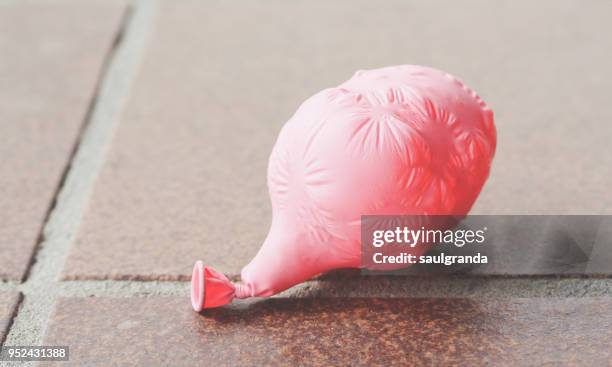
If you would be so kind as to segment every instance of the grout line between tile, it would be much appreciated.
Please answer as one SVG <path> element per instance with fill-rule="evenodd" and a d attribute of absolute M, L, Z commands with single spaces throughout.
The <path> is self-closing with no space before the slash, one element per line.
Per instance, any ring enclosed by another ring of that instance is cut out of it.
<path fill-rule="evenodd" d="M 455 297 L 478 298 L 549 297 L 610 297 L 612 293 L 612 279 L 572 278 L 559 279 L 541 278 L 432 278 L 373 277 L 335 280 L 311 280 L 295 286 L 277 295 L 276 298 L 289 298 L 293 297 L 312 298 L 354 297 L 401 298 L 422 297 L 427 298 L 451 298 Z M 188 304 L 190 282 L 179 281 L 153 281 L 82 280 L 57 282 L 57 297 L 183 297 Z"/>
<path fill-rule="evenodd" d="M 6 326 L 6 330 L 9 330 L 14 322 L 16 316 L 18 311 L 18 309 L 23 299 L 23 296 L 20 292 L 18 295 L 17 293 L 16 305 L 15 309 L 14 309 L 9 317 L 9 320 L 7 325 Z M 5 335 L 2 335 L 4 336 L 0 336 L 0 346 L 4 345 L 5 340 L 9 336 Z"/>
<path fill-rule="evenodd" d="M 129 297 L 166 296 L 178 296 L 185 297 L 187 304 L 189 295 L 190 283 L 178 281 L 118 281 L 114 280 L 88 281 L 63 281 L 58 284 L 58 297 Z"/>
<path fill-rule="evenodd" d="M 69 167 L 64 184 L 60 187 L 56 202 L 43 229 L 42 239 L 26 281 L 17 287 L 24 297 L 4 345 L 40 345 L 59 289 L 59 276 L 71 245 L 77 233 L 83 215 L 86 209 L 98 172 L 102 166 L 123 109 L 139 67 L 143 51 L 157 11 L 157 2 L 145 0 L 137 0 L 125 16 L 115 48 L 110 51 L 101 75 L 98 89 L 80 141 Z"/>
<path fill-rule="evenodd" d="M 0 281 L 0 292 L 7 292 L 16 291 L 18 286 L 19 286 L 19 282 L 13 281 Z"/>
<path fill-rule="evenodd" d="M 450 277 L 428 278 L 382 277 L 362 278 L 360 279 L 324 280 L 307 284 L 302 288 L 288 293 L 289 297 L 345 297 L 408 298 L 412 297 L 427 298 L 517 298 L 542 297 L 612 297 L 612 279 L 572 278 L 490 278 L 474 277 L 454 278 Z"/>

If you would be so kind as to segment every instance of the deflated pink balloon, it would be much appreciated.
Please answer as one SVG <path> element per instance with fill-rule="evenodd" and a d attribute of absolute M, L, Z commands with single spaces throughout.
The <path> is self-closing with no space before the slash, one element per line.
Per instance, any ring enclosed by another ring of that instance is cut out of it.
<path fill-rule="evenodd" d="M 282 129 L 269 159 L 268 172 L 268 186 L 273 212 L 272 224 L 268 236 L 256 256 L 241 272 L 241 283 L 233 284 L 226 277 L 197 261 L 192 276 L 192 305 L 196 311 L 229 303 L 233 298 L 262 297 L 270 296 L 332 269 L 361 267 L 361 246 L 360 219 L 362 215 L 464 215 L 468 213 L 488 176 L 496 145 L 496 134 L 492 112 L 475 93 L 452 75 L 432 68 L 412 64 L 358 72 L 349 80 L 337 87 L 323 90 L 306 100 Z"/>

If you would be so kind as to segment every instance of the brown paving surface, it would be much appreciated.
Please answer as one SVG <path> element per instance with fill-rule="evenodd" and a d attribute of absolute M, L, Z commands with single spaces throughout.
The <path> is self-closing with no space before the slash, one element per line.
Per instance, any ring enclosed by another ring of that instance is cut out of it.
<path fill-rule="evenodd" d="M 5 293 L 0 293 L 0 345 L 5 339 L 8 327 L 12 321 L 16 308 L 20 298 L 19 294 L 15 292 L 8 293 L 4 292 Z"/>
<path fill-rule="evenodd" d="M 236 275 L 257 251 L 268 229 L 270 213 L 265 182 L 266 161 L 280 127 L 308 95 L 347 79 L 357 69 L 404 63 L 430 64 L 457 75 L 473 88 L 494 108 L 500 137 L 491 179 L 474 209 L 478 213 L 609 213 L 612 209 L 610 190 L 612 158 L 607 149 L 612 135 L 612 109 L 606 108 L 612 80 L 608 62 L 612 47 L 607 37 L 612 31 L 608 16 L 612 3 L 592 1 L 587 8 L 570 1 L 543 1 L 536 7 L 525 1 L 499 4 L 482 0 L 472 4 L 392 1 L 379 2 L 266 2 L 187 4 L 164 4 L 132 97 L 101 175 L 77 242 L 68 259 L 64 273 L 67 278 L 126 278 L 188 279 L 194 259 L 200 259 L 230 275 Z"/>
<path fill-rule="evenodd" d="M 45 218 L 87 112 L 106 56 L 118 31 L 124 8 L 118 5 L 52 4 L 39 5 L 11 2 L 0 4 L 0 162 L 0 278 L 19 279 L 24 275 Z"/>
<path fill-rule="evenodd" d="M 192 312 L 188 303 L 184 298 L 89 299 L 61 299 L 57 305 L 44 345 L 70 345 L 70 365 L 106 366 L 193 365 L 225 366 L 256 365 L 497 365 L 506 366 L 560 365 L 601 366 L 612 364 L 612 352 L 609 347 L 612 339 L 612 299 L 606 298 L 475 300 L 451 299 L 274 299 L 211 310 L 202 315 Z"/>

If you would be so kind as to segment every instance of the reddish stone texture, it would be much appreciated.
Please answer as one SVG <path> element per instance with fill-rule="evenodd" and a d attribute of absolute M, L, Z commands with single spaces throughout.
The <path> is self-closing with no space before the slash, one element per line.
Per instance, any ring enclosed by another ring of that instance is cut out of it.
<path fill-rule="evenodd" d="M 11 324 L 18 304 L 20 300 L 20 294 L 16 292 L 12 292 L 8 293 L 0 293 L 0 345 L 2 344 L 7 334 L 9 325 Z"/>
<path fill-rule="evenodd" d="M 235 304 L 230 307 L 208 310 L 202 314 L 194 313 L 185 298 L 89 298 L 85 299 L 61 299 L 56 306 L 44 345 L 70 345 L 70 366 L 136 366 L 169 365 L 175 366 L 332 365 L 481 365 L 514 366 L 553 365 L 599 366 L 612 364 L 612 353 L 609 346 L 612 335 L 612 300 L 608 298 L 540 299 L 506 299 L 492 300 L 460 299 L 275 299 Z"/>
<path fill-rule="evenodd" d="M 0 4 L 0 146 L 0 279 L 21 279 L 25 274 L 47 213 L 52 205 L 55 193 L 74 149 L 94 94 L 105 60 L 118 33 L 125 7 L 117 4 L 79 4 L 75 2 L 60 4 L 23 4 L 19 1 Z"/>

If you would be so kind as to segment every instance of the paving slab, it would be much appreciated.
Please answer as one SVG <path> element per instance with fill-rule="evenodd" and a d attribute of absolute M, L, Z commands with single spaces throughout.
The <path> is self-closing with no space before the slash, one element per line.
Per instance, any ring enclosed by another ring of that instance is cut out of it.
<path fill-rule="evenodd" d="M 19 293 L 15 292 L 2 292 L 0 295 L 0 346 L 4 341 L 9 327 L 15 314 L 16 309 L 21 297 Z"/>
<path fill-rule="evenodd" d="M 118 33 L 125 7 L 118 3 L 109 4 L 79 3 L 73 1 L 56 3 L 10 2 L 0 3 L 0 91 L 0 279 L 20 280 L 25 274 L 41 231 L 42 226 L 75 146 L 93 97 L 106 58 Z"/>
<path fill-rule="evenodd" d="M 70 365 L 104 366 L 195 365 L 235 366 L 276 365 L 482 365 L 509 366 L 558 365 L 592 366 L 612 364 L 612 355 L 609 344 L 612 333 L 612 298 L 465 299 L 279 299 L 243 303 L 198 314 L 193 312 L 185 298 L 92 298 L 82 299 L 66 298 L 57 303 L 44 343 L 48 345 L 70 345 Z"/>
<path fill-rule="evenodd" d="M 65 279 L 189 279 L 194 260 L 199 259 L 234 277 L 259 249 L 270 224 L 270 211 L 265 180 L 268 157 L 280 128 L 304 99 L 321 89 L 337 85 L 358 70 L 407 63 L 431 65 L 453 73 L 480 93 L 496 113 L 499 143 L 491 177 L 473 211 L 480 214 L 611 214 L 612 198 L 608 189 L 612 180 L 612 157 L 606 149 L 612 137 L 612 109 L 606 108 L 612 84 L 612 73 L 607 65 L 612 46 L 606 35 L 612 33 L 612 25 L 607 16 L 612 10 L 612 3 L 592 1 L 587 7 L 574 1 L 508 2 L 501 5 L 483 0 L 458 3 L 389 0 L 381 2 L 353 1 L 268 1 L 181 3 L 164 2 L 139 75 L 76 242 L 64 268 Z"/>

